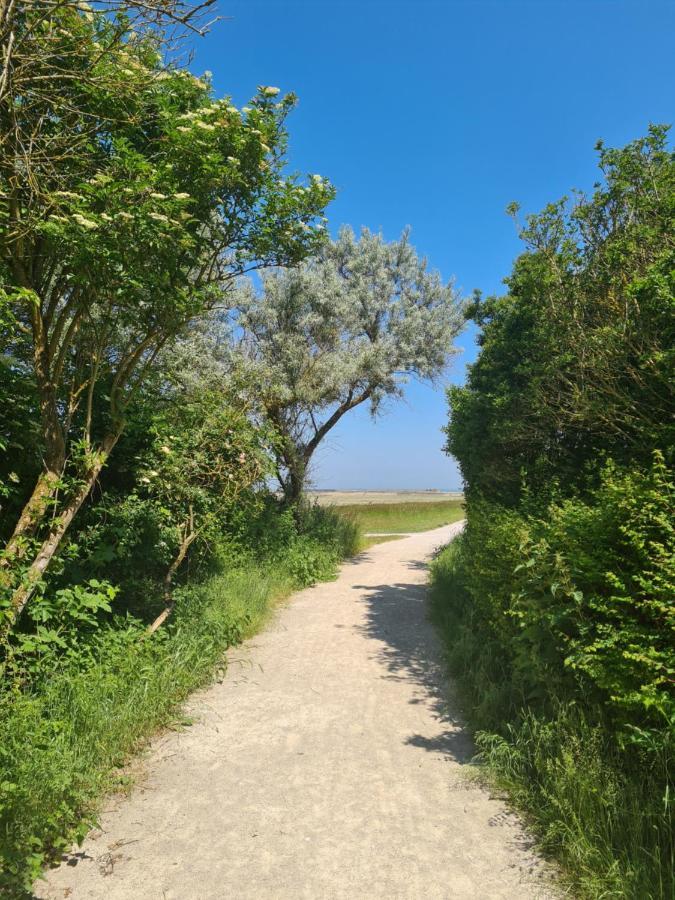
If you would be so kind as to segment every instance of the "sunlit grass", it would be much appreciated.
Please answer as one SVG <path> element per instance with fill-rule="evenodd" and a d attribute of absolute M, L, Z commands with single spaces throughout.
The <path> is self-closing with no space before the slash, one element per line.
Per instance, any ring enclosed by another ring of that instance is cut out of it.
<path fill-rule="evenodd" d="M 494 633 L 486 629 L 484 617 L 466 588 L 461 539 L 453 541 L 434 561 L 431 572 L 432 614 L 444 644 L 449 665 L 470 727 L 474 732 L 485 778 L 494 786 L 507 791 L 513 804 L 524 813 L 543 850 L 561 862 L 563 878 L 573 895 L 593 900 L 616 898 L 628 900 L 670 900 L 675 894 L 675 832 L 672 827 L 673 805 L 668 785 L 672 775 L 672 751 L 664 747 L 647 765 L 636 749 L 625 749 L 604 726 L 596 708 L 562 700 L 547 710 L 529 708 L 525 698 L 518 696 L 501 646 Z"/>
<path fill-rule="evenodd" d="M 463 501 L 458 499 L 433 502 L 408 502 L 346 505 L 335 507 L 335 512 L 353 519 L 364 533 L 374 532 L 411 533 L 429 530 L 461 520 L 464 516 Z"/>
<path fill-rule="evenodd" d="M 366 550 L 373 546 L 383 543 L 400 540 L 404 538 L 406 534 L 396 534 L 394 535 L 377 535 L 365 536 L 361 538 L 360 550 Z"/>
<path fill-rule="evenodd" d="M 180 706 L 193 690 L 207 684 L 226 663 L 225 650 L 261 630 L 277 604 L 299 587 L 333 577 L 341 557 L 358 551 L 358 534 L 352 523 L 336 523 L 324 512 L 313 537 L 302 537 L 275 558 L 233 560 L 231 553 L 215 554 L 209 575 L 177 590 L 176 608 L 164 627 L 149 636 L 142 621 L 121 619 L 111 623 L 98 633 L 95 653 L 88 664 L 56 658 L 49 675 L 0 694 L 0 896 L 30 898 L 30 885 L 47 859 L 56 858 L 75 839 L 82 838 L 94 823 L 104 795 L 125 783 L 124 766 L 159 729 L 183 723 Z"/>

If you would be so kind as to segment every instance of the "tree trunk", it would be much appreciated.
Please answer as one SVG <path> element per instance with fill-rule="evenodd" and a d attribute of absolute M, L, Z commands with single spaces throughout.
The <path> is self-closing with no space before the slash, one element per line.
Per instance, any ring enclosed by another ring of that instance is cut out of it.
<path fill-rule="evenodd" d="M 288 473 L 284 479 L 279 472 L 278 476 L 284 495 L 284 505 L 296 509 L 296 520 L 300 521 L 301 515 L 299 509 L 309 464 L 315 451 L 323 439 L 347 412 L 363 403 L 372 397 L 375 386 L 370 386 L 363 389 L 361 393 L 354 395 L 355 388 L 350 388 L 345 399 L 325 422 L 319 426 L 314 424 L 315 432 L 313 437 L 305 443 L 296 444 L 286 428 L 283 416 L 278 408 L 267 410 L 267 414 L 282 440 L 282 448 L 278 457 Z"/>
<path fill-rule="evenodd" d="M 31 323 L 33 338 L 33 361 L 39 397 L 40 415 L 44 440 L 44 468 L 38 479 L 33 491 L 22 511 L 13 533 L 5 547 L 0 562 L 0 570 L 8 568 L 14 560 L 26 554 L 26 540 L 35 534 L 44 519 L 50 504 L 56 494 L 66 461 L 66 439 L 59 419 L 57 394 L 50 374 L 51 364 L 47 331 L 38 302 L 31 305 Z M 14 258 L 13 267 L 18 282 L 25 290 L 33 290 L 21 259 Z"/>
<path fill-rule="evenodd" d="M 23 509 L 12 534 L 5 547 L 0 560 L 0 570 L 9 567 L 14 560 L 22 557 L 26 551 L 26 540 L 34 535 L 43 520 L 48 508 L 56 493 L 60 479 L 60 472 L 45 470 L 40 475 L 29 499 Z"/>
<path fill-rule="evenodd" d="M 16 623 L 35 590 L 38 583 L 51 562 L 75 516 L 93 487 L 119 436 L 119 432 L 105 438 L 95 456 L 95 460 L 83 481 L 65 505 L 59 516 L 55 519 L 51 528 L 28 569 L 24 574 L 20 584 L 14 592 L 4 627 L 5 632 L 11 630 Z"/>
<path fill-rule="evenodd" d="M 191 545 L 199 534 L 194 528 L 194 514 L 191 506 L 189 516 L 185 524 L 181 529 L 182 539 L 177 554 L 166 573 L 164 580 L 164 594 L 165 608 L 146 630 L 148 635 L 155 632 L 171 614 L 174 605 L 172 593 L 173 578 L 184 560 Z"/>
<path fill-rule="evenodd" d="M 305 480 L 306 466 L 295 462 L 287 464 L 288 473 L 282 484 L 284 496 L 284 503 L 286 506 L 296 508 L 302 496 Z"/>

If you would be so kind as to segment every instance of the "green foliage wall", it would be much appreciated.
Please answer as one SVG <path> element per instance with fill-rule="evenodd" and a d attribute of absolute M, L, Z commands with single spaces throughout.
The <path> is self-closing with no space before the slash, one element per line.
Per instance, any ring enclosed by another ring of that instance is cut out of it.
<path fill-rule="evenodd" d="M 470 315 L 480 327 L 480 354 L 464 387 L 451 387 L 447 448 L 460 462 L 466 486 L 467 524 L 464 536 L 436 566 L 436 607 L 447 636 L 449 652 L 464 684 L 483 751 L 534 815 L 551 847 L 577 868 L 571 878 L 590 896 L 667 897 L 673 885 L 672 759 L 675 722 L 675 487 L 671 473 L 675 452 L 675 165 L 664 128 L 654 126 L 646 137 L 616 151 L 599 147 L 602 179 L 591 196 L 577 194 L 527 218 L 521 233 L 528 247 L 515 263 L 505 297 L 475 298 Z M 596 802 L 577 802 L 592 781 L 583 771 L 596 771 Z M 544 739 L 550 727 L 579 749 L 565 757 L 564 742 Z M 637 808 L 648 826 L 638 832 L 629 820 Z"/>

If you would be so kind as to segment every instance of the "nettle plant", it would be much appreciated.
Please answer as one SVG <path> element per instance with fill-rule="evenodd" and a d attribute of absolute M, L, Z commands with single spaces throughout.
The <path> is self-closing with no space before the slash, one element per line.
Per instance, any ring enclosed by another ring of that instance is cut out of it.
<path fill-rule="evenodd" d="M 286 172 L 286 116 L 296 102 L 293 94 L 280 98 L 278 88 L 262 87 L 247 107 L 238 110 L 229 99 L 215 99 L 208 80 L 162 63 L 154 33 L 133 34 L 115 42 L 115 21 L 96 12 L 85 15 L 67 7 L 54 15 L 59 26 L 36 24 L 35 40 L 47 42 L 52 53 L 62 41 L 64 58 L 75 70 L 53 75 L 52 95 L 24 83 L 26 101 L 13 104 L 15 139 L 0 144 L 0 271 L 4 301 L 15 319 L 4 348 L 16 370 L 23 370 L 35 381 L 44 464 L 0 560 L 0 587 L 4 593 L 9 626 L 21 613 L 125 427 L 128 407 L 159 358 L 193 318 L 227 301 L 228 287 L 245 272 L 271 265 L 295 265 L 324 240 L 323 210 L 334 191 L 322 178 L 303 183 Z M 17 157 L 16 142 L 33 127 L 40 139 L 65 148 L 62 158 L 40 157 L 39 149 Z M 50 136 L 41 131 L 44 116 L 50 116 Z"/>
<path fill-rule="evenodd" d="M 26 680 L 52 673 L 56 665 L 72 665 L 77 668 L 95 662 L 98 646 L 96 638 L 104 633 L 101 627 L 113 611 L 112 603 L 120 590 L 108 582 L 90 578 L 87 582 L 36 595 L 28 611 L 31 626 L 29 631 L 15 631 L 4 662 L 4 675 L 9 676 L 7 684 L 21 686 Z"/>

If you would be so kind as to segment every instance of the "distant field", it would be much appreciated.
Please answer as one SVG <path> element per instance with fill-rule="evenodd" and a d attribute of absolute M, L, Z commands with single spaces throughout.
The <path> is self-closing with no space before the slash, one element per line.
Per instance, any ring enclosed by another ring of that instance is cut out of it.
<path fill-rule="evenodd" d="M 337 506 L 338 512 L 356 520 L 364 533 L 380 532 L 399 533 L 403 534 L 430 530 L 462 519 L 464 515 L 462 498 L 440 500 L 434 503 L 426 501 L 404 502 L 363 503 L 345 504 Z"/>
<path fill-rule="evenodd" d="M 461 492 L 426 491 L 307 491 L 309 498 L 315 500 L 321 505 L 349 506 L 412 503 L 440 503 L 452 500 L 461 500 L 463 496 Z"/>
<path fill-rule="evenodd" d="M 377 544 L 399 540 L 407 536 L 406 534 L 397 534 L 393 535 L 374 535 L 361 538 L 360 546 L 360 550 L 364 551 Z"/>

